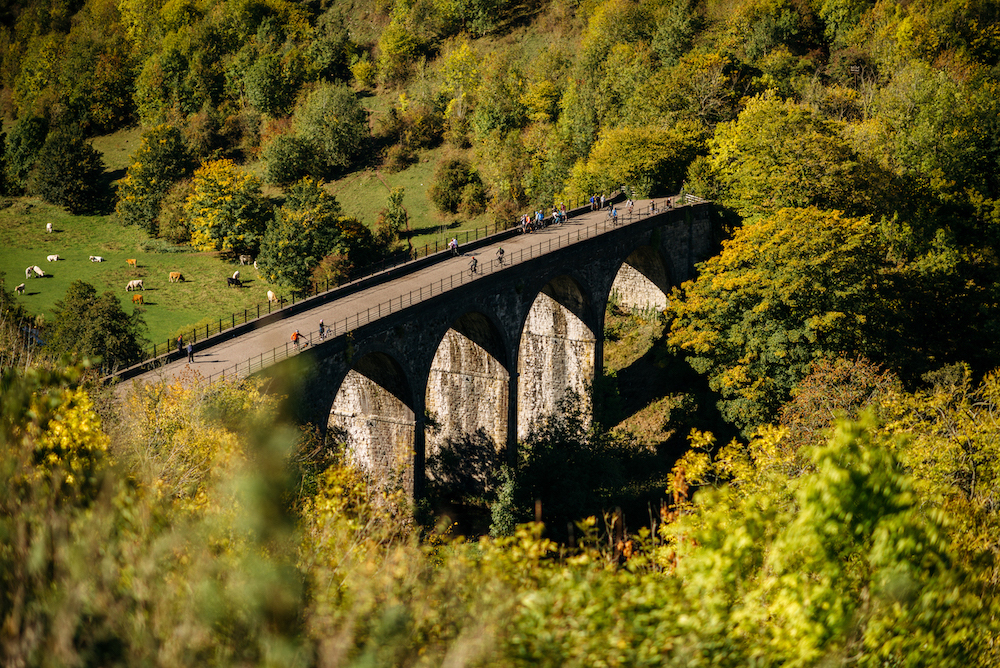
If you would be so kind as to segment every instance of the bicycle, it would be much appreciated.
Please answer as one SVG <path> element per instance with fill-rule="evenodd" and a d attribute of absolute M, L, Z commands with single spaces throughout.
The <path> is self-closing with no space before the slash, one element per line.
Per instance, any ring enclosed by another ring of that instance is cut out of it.
<path fill-rule="evenodd" d="M 498 265 L 502 267 L 504 265 L 505 257 L 505 251 L 500 247 L 496 253 Z"/>
<path fill-rule="evenodd" d="M 474 276 L 477 272 L 478 261 L 477 258 L 473 257 L 469 265 L 470 269 L 470 274 Z"/>

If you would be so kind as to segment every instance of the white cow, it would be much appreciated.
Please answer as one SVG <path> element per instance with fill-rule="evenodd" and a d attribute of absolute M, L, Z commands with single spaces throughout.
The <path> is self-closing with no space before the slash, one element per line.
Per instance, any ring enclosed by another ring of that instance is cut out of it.
<path fill-rule="evenodd" d="M 274 292 L 268 289 L 267 294 L 267 298 L 269 302 L 276 302 L 277 298 Z"/>
<path fill-rule="evenodd" d="M 48 255 L 47 257 L 47 261 L 52 262 L 59 261 L 59 258 L 60 259 L 58 255 L 52 254 L 54 255 Z"/>
<path fill-rule="evenodd" d="M 19 294 L 23 294 L 25 289 L 25 284 L 23 283 L 15 287 L 15 292 Z"/>
<path fill-rule="evenodd" d="M 240 274 L 239 270 L 236 270 L 233 275 L 232 278 L 238 280 L 240 275 Z"/>
<path fill-rule="evenodd" d="M 30 266 L 25 269 L 25 273 L 26 279 L 29 279 L 34 277 L 33 270 L 33 268 L 34 267 Z"/>
<path fill-rule="evenodd" d="M 50 222 L 46 224 L 46 232 L 48 233 L 52 233 L 52 223 Z"/>
<path fill-rule="evenodd" d="M 36 265 L 36 266 L 32 267 L 32 269 L 36 276 L 40 277 L 44 277 L 45 273 L 40 267 Z"/>
<path fill-rule="evenodd" d="M 126 287 L 126 291 L 140 290 L 144 290 L 143 283 L 143 279 L 138 279 L 134 280 L 130 280 Z"/>
<path fill-rule="evenodd" d="M 103 262 L 105 259 L 101 256 L 96 256 L 91 255 L 89 258 L 91 262 Z"/>

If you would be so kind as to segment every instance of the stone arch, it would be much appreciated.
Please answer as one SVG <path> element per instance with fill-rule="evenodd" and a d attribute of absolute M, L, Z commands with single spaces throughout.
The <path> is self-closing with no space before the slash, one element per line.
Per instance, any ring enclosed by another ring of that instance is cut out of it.
<path fill-rule="evenodd" d="M 610 298 L 625 308 L 652 309 L 663 312 L 668 304 L 668 296 L 671 284 L 669 266 L 661 253 L 651 246 L 639 246 L 627 257 L 618 270 L 611 288 Z"/>
<path fill-rule="evenodd" d="M 397 481 L 412 495 L 414 488 L 414 453 L 416 424 L 413 397 L 403 369 L 393 358 L 383 352 L 372 352 L 358 359 L 347 373 L 335 397 L 329 416 L 328 431 L 344 439 L 349 459 L 354 465 L 381 483 Z"/>
<path fill-rule="evenodd" d="M 577 281 L 566 274 L 550 280 L 536 296 L 523 324 L 518 354 L 517 440 L 525 439 L 533 428 L 555 413 L 561 400 L 570 392 L 576 392 L 584 403 L 583 414 L 589 417 L 592 413 L 590 391 L 595 375 L 595 362 L 597 354 L 597 338 L 592 327 L 587 324 L 590 319 L 590 304 L 586 293 Z"/>
<path fill-rule="evenodd" d="M 472 492 L 484 490 L 491 474 L 503 460 L 507 438 L 510 376 L 505 344 L 500 330 L 488 317 L 478 312 L 469 312 L 458 318 L 445 333 L 435 352 L 427 378 L 425 398 L 425 405 L 429 418 L 425 432 L 426 476 L 429 485 L 439 484 L 462 488 Z"/>

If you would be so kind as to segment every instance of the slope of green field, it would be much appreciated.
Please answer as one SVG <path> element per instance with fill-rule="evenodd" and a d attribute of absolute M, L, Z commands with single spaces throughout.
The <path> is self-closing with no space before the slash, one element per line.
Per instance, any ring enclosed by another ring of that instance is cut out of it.
<path fill-rule="evenodd" d="M 131 279 L 144 279 L 142 314 L 148 326 L 147 338 L 160 344 L 175 336 L 179 330 L 229 317 L 232 312 L 266 302 L 266 290 L 279 288 L 262 282 L 252 267 L 239 267 L 219 257 L 217 253 L 196 253 L 185 247 L 177 249 L 149 239 L 145 233 L 134 227 L 122 227 L 107 216 L 71 216 L 61 209 L 34 199 L 19 199 L 0 211 L 0 271 L 5 272 L 6 290 L 25 282 L 25 292 L 20 298 L 31 313 L 51 319 L 56 301 L 62 299 L 72 281 L 79 279 L 92 284 L 101 292 L 109 290 L 118 295 L 127 313 L 132 311 L 132 293 L 124 290 Z M 228 288 L 225 278 L 238 268 L 247 286 L 242 290 Z M 25 279 L 25 267 L 40 266 L 47 275 L 43 278 Z M 171 271 L 180 271 L 186 280 L 182 283 L 169 283 L 168 276 Z M 131 257 L 137 260 L 138 268 L 133 269 L 124 262 Z M 104 256 L 104 263 L 90 262 L 90 255 Z M 60 255 L 58 263 L 45 261 L 49 254 Z M 45 228 L 47 222 L 53 223 L 53 234 L 47 234 Z M 182 252 L 157 252 L 158 248 Z"/>

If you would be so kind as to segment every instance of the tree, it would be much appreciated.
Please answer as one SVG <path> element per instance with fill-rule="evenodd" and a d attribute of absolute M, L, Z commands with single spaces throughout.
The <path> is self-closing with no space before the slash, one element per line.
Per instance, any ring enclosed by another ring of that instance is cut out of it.
<path fill-rule="evenodd" d="M 155 237 L 157 230 L 157 218 L 162 201 L 176 181 L 188 175 L 190 170 L 190 159 L 179 130 L 171 125 L 164 124 L 152 128 L 143 134 L 140 146 L 133 155 L 125 177 L 118 184 L 118 200 L 116 212 L 123 223 L 138 225 Z"/>
<path fill-rule="evenodd" d="M 719 124 L 710 143 L 710 158 L 722 187 L 720 195 L 723 204 L 734 209 L 744 217 L 765 214 L 778 208 L 816 206 L 854 212 L 870 210 L 866 175 L 857 156 L 831 123 L 821 118 L 806 107 L 765 94 L 751 99 L 735 121 Z"/>
<path fill-rule="evenodd" d="M 5 148 L 4 157 L 4 165 L 8 186 L 15 192 L 22 192 L 27 186 L 28 176 L 32 167 L 38 158 L 38 154 L 44 144 L 48 131 L 48 122 L 44 118 L 36 116 L 22 116 L 14 125 L 9 134 Z"/>
<path fill-rule="evenodd" d="M 294 182 L 316 171 L 314 151 L 311 143 L 300 137 L 293 134 L 282 134 L 275 137 L 265 144 L 262 151 L 264 161 L 266 165 L 266 178 L 269 183 L 280 185 L 286 185 Z"/>
<path fill-rule="evenodd" d="M 319 166 L 328 171 L 346 169 L 360 153 L 368 136 L 367 114 L 358 101 L 353 91 L 345 85 L 322 84 L 308 96 L 295 112 L 294 127 L 297 136 L 310 144 L 318 161 Z"/>
<path fill-rule="evenodd" d="M 661 196 L 673 192 L 678 192 L 689 164 L 704 147 L 700 129 L 689 122 L 666 130 L 656 126 L 647 126 L 638 128 L 624 127 L 604 131 L 594 145 L 587 161 L 573 169 L 564 195 L 565 199 L 584 199 L 593 192 L 609 192 L 624 184 L 632 188 L 639 197 Z"/>
<path fill-rule="evenodd" d="M 186 202 L 185 208 L 192 232 L 191 241 L 193 246 L 202 250 L 220 250 L 232 253 L 248 252 L 255 255 L 265 231 L 270 209 L 262 193 L 260 181 L 254 176 L 243 171 L 232 160 L 222 159 L 203 164 L 194 174 L 193 189 Z"/>
<path fill-rule="evenodd" d="M 309 287 L 311 273 L 323 258 L 337 250 L 341 250 L 341 231 L 337 223 L 341 213 L 341 208 L 335 197 L 323 190 L 322 183 L 307 177 L 295 183 L 288 189 L 286 202 L 276 210 L 274 218 L 268 226 L 261 253 L 258 259 L 262 273 L 268 280 L 283 283 L 300 292 L 306 291 Z"/>
<path fill-rule="evenodd" d="M 808 373 L 813 362 L 823 357 L 864 356 L 878 363 L 889 357 L 894 344 L 890 332 L 895 285 L 888 273 L 884 244 L 879 240 L 877 226 L 867 218 L 848 218 L 839 213 L 810 209 L 783 209 L 768 217 L 745 224 L 723 246 L 722 252 L 701 265 L 698 278 L 675 290 L 671 300 L 672 321 L 668 342 L 687 354 L 693 369 L 708 376 L 712 388 L 723 396 L 719 404 L 725 418 L 749 433 L 757 426 L 773 419 L 794 386 Z"/>
<path fill-rule="evenodd" d="M 428 190 L 428 195 L 440 212 L 456 213 L 461 209 L 467 212 L 472 213 L 477 210 L 481 213 L 482 209 L 478 209 L 477 203 L 485 201 L 485 195 L 481 178 L 469 161 L 458 158 L 453 158 L 440 163 L 436 171 L 434 181 Z"/>
<path fill-rule="evenodd" d="M 29 179 L 29 191 L 42 197 L 45 201 L 64 207 L 70 212 L 76 214 L 97 212 L 106 204 L 106 192 L 103 179 L 105 168 L 101 155 L 78 133 L 65 130 L 57 130 L 50 134 L 38 155 L 38 159 Z"/>
<path fill-rule="evenodd" d="M 144 331 L 146 326 L 142 315 L 136 310 L 130 317 L 122 308 L 118 297 L 109 291 L 99 296 L 95 287 L 78 279 L 71 284 L 64 298 L 56 303 L 54 322 L 48 334 L 48 345 L 57 351 L 100 358 L 102 367 L 107 370 L 128 366 L 143 359 Z"/>

